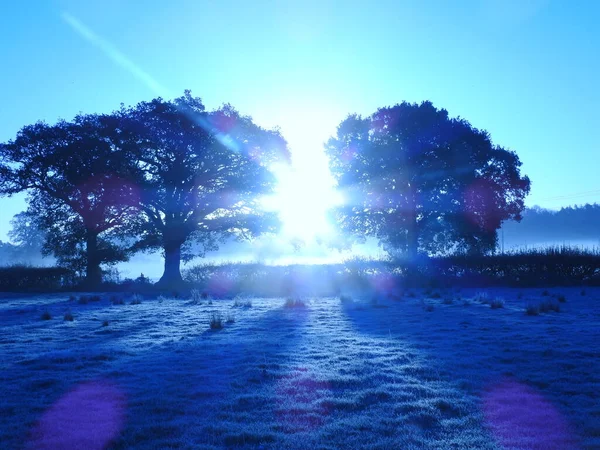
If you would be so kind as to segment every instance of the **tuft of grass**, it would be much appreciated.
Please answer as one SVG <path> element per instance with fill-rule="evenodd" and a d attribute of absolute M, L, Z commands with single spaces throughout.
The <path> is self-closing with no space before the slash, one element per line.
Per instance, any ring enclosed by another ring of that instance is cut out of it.
<path fill-rule="evenodd" d="M 197 289 L 192 289 L 190 293 L 191 297 L 191 301 L 195 304 L 200 303 L 201 301 L 202 296 L 200 291 Z"/>
<path fill-rule="evenodd" d="M 208 299 L 209 295 L 206 291 L 203 291 L 200 295 L 202 300 L 203 298 L 204 300 Z"/>
<path fill-rule="evenodd" d="M 520 291 L 517 295 L 517 299 L 522 299 L 523 297 L 523 293 L 521 292 Z"/>
<path fill-rule="evenodd" d="M 108 320 L 104 320 L 102 323 L 103 328 L 104 327 L 107 327 L 109 325 L 109 321 Z"/>
<path fill-rule="evenodd" d="M 157 298 L 158 303 L 163 303 L 166 299 L 167 298 L 161 295 L 160 294 Z"/>
<path fill-rule="evenodd" d="M 81 295 L 78 300 L 78 303 L 81 304 L 88 304 L 90 300 L 89 301 L 89 296 L 85 295 Z"/>
<path fill-rule="evenodd" d="M 474 296 L 473 300 L 480 303 L 487 304 L 490 302 L 488 294 L 485 292 L 479 292 Z"/>
<path fill-rule="evenodd" d="M 74 321 L 74 317 L 70 311 L 67 311 L 64 316 L 64 321 L 70 321 L 70 322 Z"/>
<path fill-rule="evenodd" d="M 235 298 L 232 307 L 236 307 L 235 308 L 239 307 L 244 308 L 248 308 L 252 307 L 252 302 L 249 300 L 244 300 L 239 298 Z"/>
<path fill-rule="evenodd" d="M 101 297 L 98 295 L 93 295 L 89 297 L 89 301 L 93 302 L 97 302 L 101 301 Z"/>
<path fill-rule="evenodd" d="M 539 308 L 540 312 L 549 312 L 551 311 L 556 312 L 560 312 L 560 306 L 558 302 L 554 300 L 547 300 L 540 303 Z"/>
<path fill-rule="evenodd" d="M 141 296 L 136 294 L 134 294 L 130 302 L 131 305 L 138 305 L 142 303 Z"/>
<path fill-rule="evenodd" d="M 580 293 L 581 296 L 585 296 L 586 294 L 586 290 L 584 289 L 582 289 Z"/>
<path fill-rule="evenodd" d="M 211 316 L 209 324 L 211 330 L 219 330 L 223 328 L 223 321 L 221 315 L 218 313 L 213 313 Z"/>
<path fill-rule="evenodd" d="M 445 297 L 443 300 L 443 304 L 448 305 L 450 305 L 454 303 L 453 299 L 451 298 L 453 297 Z"/>
<path fill-rule="evenodd" d="M 471 301 L 467 299 L 464 299 L 462 304 L 464 305 L 462 306 L 469 306 L 471 305 Z"/>
<path fill-rule="evenodd" d="M 547 290 L 543 290 L 541 294 L 541 296 L 550 296 L 550 292 Z"/>
<path fill-rule="evenodd" d="M 566 303 L 566 296 L 564 294 L 560 294 L 556 297 L 558 301 L 558 302 L 562 303 Z"/>
<path fill-rule="evenodd" d="M 74 301 L 76 300 L 76 296 L 71 294 L 70 296 L 69 294 L 69 301 Z"/>
<path fill-rule="evenodd" d="M 430 298 L 435 299 L 440 299 L 442 297 L 440 293 L 438 292 L 433 292 L 430 296 Z"/>
<path fill-rule="evenodd" d="M 228 314 L 226 317 L 226 323 L 229 324 L 235 323 L 235 316 Z"/>
<path fill-rule="evenodd" d="M 342 294 L 344 295 L 340 295 L 340 302 L 343 304 L 351 304 L 353 303 L 353 299 L 350 295 L 346 295 Z"/>
<path fill-rule="evenodd" d="M 298 298 L 287 298 L 284 304 L 285 308 L 302 308 L 307 307 L 305 303 L 302 299 Z"/>
<path fill-rule="evenodd" d="M 428 304 L 424 306 L 424 310 L 427 312 L 433 312 L 434 310 L 434 306 L 432 304 Z"/>
<path fill-rule="evenodd" d="M 124 305 L 125 303 L 124 299 L 122 297 L 116 296 L 111 296 L 110 300 L 113 305 Z"/>
<path fill-rule="evenodd" d="M 416 298 L 416 293 L 413 291 L 409 291 L 406 295 L 407 297 L 412 298 Z"/>
<path fill-rule="evenodd" d="M 528 315 L 531 316 L 535 316 L 539 315 L 539 308 L 538 306 L 531 303 L 529 303 L 526 307 L 525 311 L 527 316 Z"/>
<path fill-rule="evenodd" d="M 46 310 L 42 313 L 41 318 L 41 320 L 50 320 L 53 318 L 48 310 Z"/>
<path fill-rule="evenodd" d="M 491 309 L 499 309 L 504 307 L 504 300 L 500 298 L 495 298 L 490 301 L 490 305 Z"/>

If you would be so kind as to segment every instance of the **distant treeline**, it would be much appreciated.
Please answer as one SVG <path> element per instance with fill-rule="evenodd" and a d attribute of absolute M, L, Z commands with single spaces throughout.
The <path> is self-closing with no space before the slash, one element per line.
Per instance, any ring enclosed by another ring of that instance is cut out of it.
<path fill-rule="evenodd" d="M 503 225 L 505 244 L 509 246 L 518 245 L 533 245 L 537 243 L 571 241 L 591 241 L 600 244 L 600 204 L 587 204 L 582 206 L 565 207 L 557 211 L 545 209 L 539 207 L 527 208 L 523 211 L 521 222 L 507 221 Z"/>

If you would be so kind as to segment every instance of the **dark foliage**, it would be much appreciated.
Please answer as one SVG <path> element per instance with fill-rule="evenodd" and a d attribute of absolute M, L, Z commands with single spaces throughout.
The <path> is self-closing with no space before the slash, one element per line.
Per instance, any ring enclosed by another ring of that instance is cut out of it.
<path fill-rule="evenodd" d="M 117 122 L 112 116 L 90 115 L 78 115 L 70 122 L 62 120 L 53 125 L 41 122 L 23 127 L 18 133 L 15 139 L 0 145 L 0 194 L 10 195 L 20 192 L 29 192 L 27 218 L 39 229 L 44 230 L 45 236 L 43 248 L 44 253 L 54 255 L 61 264 L 77 271 L 85 271 L 87 284 L 91 287 L 97 287 L 101 281 L 101 264 L 126 260 L 126 254 L 116 238 L 135 213 L 137 192 L 131 180 L 134 175 L 130 160 L 119 145 L 123 138 Z"/>
<path fill-rule="evenodd" d="M 55 267 L 38 267 L 12 266 L 10 267 L 0 267 L 0 291 L 17 291 L 21 292 L 30 291 L 49 291 L 58 290 L 64 287 L 72 285 L 74 278 L 73 272 L 65 268 Z"/>
<path fill-rule="evenodd" d="M 186 90 L 185 95 L 172 101 L 166 101 L 159 98 L 128 108 L 124 107 L 116 113 L 124 130 L 122 146 L 130 149 L 130 160 L 134 161 L 140 174 L 137 184 L 140 188 L 140 219 L 136 232 L 141 238 L 137 249 L 162 249 L 165 257 L 165 270 L 159 284 L 166 287 L 181 284 L 180 263 L 195 256 L 202 256 L 206 250 L 216 250 L 220 241 L 232 235 L 242 238 L 248 238 L 266 231 L 275 231 L 278 222 L 276 214 L 266 213 L 260 207 L 260 196 L 271 192 L 276 182 L 268 167 L 274 162 L 289 159 L 287 144 L 278 132 L 262 129 L 229 105 L 208 113 L 201 101 Z"/>
<path fill-rule="evenodd" d="M 360 241 L 367 236 L 377 237 L 386 249 L 407 253 L 413 258 L 420 252 L 431 254 L 446 254 L 457 250 L 477 254 L 493 250 L 496 245 L 496 233 L 502 222 L 508 219 L 519 220 L 530 185 L 529 179 L 520 174 L 521 162 L 515 153 L 492 144 L 490 137 L 486 132 L 475 129 L 464 119 L 450 119 L 446 110 L 438 110 L 429 102 L 415 104 L 405 103 L 380 109 L 367 119 L 352 114 L 338 126 L 337 137 L 331 139 L 326 146 L 332 171 L 349 202 L 337 211 L 337 219 L 344 230 L 357 236 Z"/>

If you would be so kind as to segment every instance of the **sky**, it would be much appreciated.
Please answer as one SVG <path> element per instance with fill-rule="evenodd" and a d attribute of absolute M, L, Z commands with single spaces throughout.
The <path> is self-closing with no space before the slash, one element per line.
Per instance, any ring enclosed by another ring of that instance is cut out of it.
<path fill-rule="evenodd" d="M 58 118 L 70 119 L 79 112 L 105 112 L 159 96 L 173 98 L 189 88 L 212 110 L 227 101 L 265 127 L 279 126 L 290 144 L 295 171 L 290 183 L 307 196 L 296 195 L 295 202 L 310 204 L 306 199 L 329 189 L 330 181 L 322 145 L 349 113 L 372 114 L 377 108 L 401 102 L 428 100 L 490 133 L 494 142 L 517 152 L 523 164 L 522 171 L 532 179 L 532 190 L 526 205 L 553 208 L 574 204 L 600 202 L 600 179 L 597 173 L 600 161 L 600 117 L 596 109 L 600 99 L 600 31 L 600 3 L 593 0 L 576 2 L 544 0 L 378 1 L 213 1 L 181 0 L 170 2 L 149 0 L 25 1 L 0 4 L 0 93 L 0 143 L 13 138 L 21 127 L 42 119 L 53 124 Z M 6 240 L 11 216 L 25 209 L 23 194 L 9 199 L 0 197 L 0 240 Z"/>

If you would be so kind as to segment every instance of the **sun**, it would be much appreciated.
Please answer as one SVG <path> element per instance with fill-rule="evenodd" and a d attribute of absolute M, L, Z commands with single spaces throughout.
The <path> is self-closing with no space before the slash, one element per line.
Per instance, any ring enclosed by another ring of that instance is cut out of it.
<path fill-rule="evenodd" d="M 331 180 L 323 173 L 317 170 L 307 173 L 294 167 L 280 166 L 273 169 L 278 179 L 277 193 L 269 199 L 271 208 L 277 211 L 282 222 L 281 234 L 287 238 L 298 239 L 308 243 L 318 239 L 325 239 L 334 235 L 335 228 L 328 218 L 328 211 L 339 202 L 339 197 L 331 185 Z"/>
<path fill-rule="evenodd" d="M 341 203 L 342 199 L 335 189 L 335 183 L 329 169 L 328 160 L 324 151 L 324 144 L 335 132 L 339 116 L 332 107 L 314 108 L 315 102 L 296 100 L 294 108 L 279 114 L 279 122 L 282 133 L 288 142 L 292 157 L 290 165 L 276 165 L 271 168 L 278 181 L 276 194 L 267 199 L 268 209 L 277 211 L 282 223 L 281 235 L 285 238 L 303 241 L 306 244 L 327 240 L 336 236 L 336 226 L 328 219 L 330 209 Z"/>

